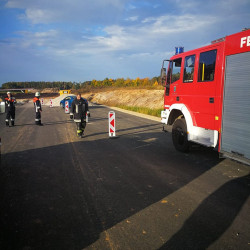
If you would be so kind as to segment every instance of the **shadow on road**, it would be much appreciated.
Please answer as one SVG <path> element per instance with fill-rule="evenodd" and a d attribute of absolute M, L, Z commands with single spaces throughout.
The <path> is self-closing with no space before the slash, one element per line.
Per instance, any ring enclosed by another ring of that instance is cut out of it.
<path fill-rule="evenodd" d="M 66 121 L 62 121 L 46 122 L 42 122 L 43 125 L 56 125 L 68 123 L 72 123 L 74 121 L 70 120 L 64 120 Z M 32 126 L 38 126 L 34 123 L 36 122 L 33 123 L 19 124 L 14 125 L 17 127 Z"/>
<path fill-rule="evenodd" d="M 249 184 L 250 180 L 250 175 L 234 179 L 226 183 L 207 198 L 201 204 L 188 219 L 183 226 L 161 249 L 171 249 L 176 250 L 189 249 L 191 250 L 206 249 L 220 237 L 231 225 L 249 196 L 250 194 L 250 188 Z"/>
<path fill-rule="evenodd" d="M 133 127 L 119 130 L 120 133 L 125 132 L 118 140 L 101 139 L 92 141 L 82 141 L 6 154 L 2 156 L 2 164 L 0 170 L 0 196 L 1 200 L 0 209 L 0 249 L 83 249 L 98 240 L 102 232 L 169 195 L 187 184 L 215 166 L 220 162 L 217 153 L 209 149 L 195 150 L 188 155 L 179 153 L 173 149 L 170 135 L 158 132 L 159 124 L 149 124 L 144 126 Z M 244 178 L 228 183 L 215 193 L 208 197 L 189 219 L 182 228 L 163 248 L 175 246 L 180 247 L 182 243 L 187 245 L 200 240 L 197 235 L 200 216 L 210 216 L 212 220 L 216 220 L 208 230 L 215 233 L 204 238 L 207 232 L 205 227 L 200 235 L 202 240 L 201 247 L 206 247 L 219 237 L 230 225 L 244 203 L 249 193 L 246 189 L 240 193 L 237 185 L 243 185 Z M 234 208 L 229 213 L 222 214 L 228 200 L 233 203 L 229 206 Z M 45 125 L 61 124 L 72 122 L 67 120 L 58 122 L 45 123 Z M 213 202 L 221 202 L 222 209 L 213 208 Z M 99 133 L 87 135 L 85 139 L 97 135 Z M 140 134 L 132 133 L 140 128 Z M 231 189 L 235 190 L 229 197 Z M 188 236 L 192 239 L 185 242 Z"/>
<path fill-rule="evenodd" d="M 119 138 L 121 136 L 130 135 L 134 134 L 141 133 L 148 131 L 156 130 L 159 131 L 160 125 L 158 124 L 149 124 L 151 125 L 136 126 L 124 129 L 119 129 L 115 131 L 119 134 Z M 91 137 L 95 137 L 99 135 L 107 135 L 108 133 L 108 131 L 101 131 L 103 132 L 89 134 L 85 135 L 85 138 Z M 132 131 L 133 129 L 134 131 L 135 132 L 126 133 L 126 134 L 122 132 Z M 96 120 L 92 120 L 92 118 L 90 122 L 94 122 Z M 87 125 L 88 127 L 88 124 Z"/>
<path fill-rule="evenodd" d="M 189 163 L 187 163 L 186 155 L 177 152 L 166 147 L 166 140 L 161 132 L 148 132 L 136 137 L 127 135 L 115 140 L 105 139 L 87 142 L 83 141 L 7 154 L 3 155 L 0 177 L 1 183 L 1 210 L 0 249 L 82 249 L 97 240 L 102 232 L 163 198 L 182 187 L 218 163 L 217 153 L 210 151 L 202 151 L 194 157 L 189 157 Z M 153 143 L 147 142 L 146 138 L 157 138 Z M 149 127 L 154 128 L 154 126 L 144 126 Z"/>
<path fill-rule="evenodd" d="M 0 249 L 80 249 L 94 241 L 98 238 L 98 233 L 102 231 L 101 225 L 94 206 L 93 199 L 90 195 L 88 184 L 80 173 L 79 166 L 75 163 L 70 152 L 70 144 L 57 147 L 50 147 L 42 149 L 30 150 L 6 155 L 2 155 L 2 162 L 0 170 L 0 196 L 1 200 L 0 211 Z"/>

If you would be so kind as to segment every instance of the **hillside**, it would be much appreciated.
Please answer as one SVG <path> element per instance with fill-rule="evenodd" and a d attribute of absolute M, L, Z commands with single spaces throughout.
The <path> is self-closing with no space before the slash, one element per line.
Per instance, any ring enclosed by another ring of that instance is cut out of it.
<path fill-rule="evenodd" d="M 82 96 L 92 102 L 111 106 L 120 106 L 122 105 L 140 107 L 145 107 L 155 109 L 159 109 L 163 107 L 163 104 L 164 90 L 157 90 L 135 89 L 117 89 L 115 90 L 107 90 L 99 92 L 90 92 L 82 93 Z"/>

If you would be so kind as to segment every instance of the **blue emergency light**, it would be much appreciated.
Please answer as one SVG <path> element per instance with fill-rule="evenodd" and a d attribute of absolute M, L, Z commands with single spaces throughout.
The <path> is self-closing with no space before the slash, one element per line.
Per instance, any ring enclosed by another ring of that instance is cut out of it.
<path fill-rule="evenodd" d="M 175 47 L 175 55 L 177 55 L 184 52 L 184 47 Z"/>

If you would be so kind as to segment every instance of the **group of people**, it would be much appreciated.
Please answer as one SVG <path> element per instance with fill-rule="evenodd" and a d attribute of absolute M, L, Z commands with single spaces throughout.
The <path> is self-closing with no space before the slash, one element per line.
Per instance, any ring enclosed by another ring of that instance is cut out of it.
<path fill-rule="evenodd" d="M 71 105 L 70 118 L 70 119 L 74 119 L 75 124 L 76 122 L 77 132 L 77 136 L 79 137 L 83 137 L 85 128 L 86 128 L 86 116 L 89 112 L 88 105 L 88 101 L 81 97 L 81 93 L 78 93 L 76 98 L 73 101 Z M 7 97 L 5 98 L 6 112 L 6 126 L 14 126 L 15 124 L 15 108 L 16 100 L 9 91 L 8 93 L 7 91 Z M 36 92 L 34 97 L 33 100 L 35 111 L 35 124 L 40 126 L 44 125 L 41 123 L 41 119 L 42 105 L 40 99 L 40 92 Z"/>

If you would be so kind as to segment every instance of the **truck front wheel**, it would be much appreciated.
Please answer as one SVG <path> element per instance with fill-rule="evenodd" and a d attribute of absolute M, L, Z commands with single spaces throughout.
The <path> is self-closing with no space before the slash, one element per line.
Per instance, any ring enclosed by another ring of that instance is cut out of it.
<path fill-rule="evenodd" d="M 189 148 L 189 142 L 187 138 L 187 127 L 186 122 L 184 118 L 178 118 L 174 123 L 172 129 L 172 140 L 174 145 L 176 149 L 177 150 L 181 152 L 188 152 Z"/>

